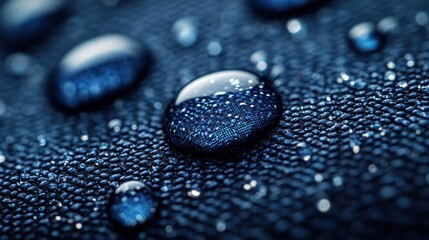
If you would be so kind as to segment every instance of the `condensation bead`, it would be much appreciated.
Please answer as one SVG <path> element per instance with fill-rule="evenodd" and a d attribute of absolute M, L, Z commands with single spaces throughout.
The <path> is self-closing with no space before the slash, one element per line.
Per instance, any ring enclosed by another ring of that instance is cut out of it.
<path fill-rule="evenodd" d="M 238 150 L 246 144 L 259 139 L 278 123 L 282 110 L 280 99 L 268 85 L 263 80 L 253 73 L 239 70 L 228 70 L 208 74 L 192 81 L 181 90 L 174 101 L 167 110 L 166 119 L 164 127 L 167 140 L 173 147 L 183 150 L 202 153 L 223 153 Z"/>

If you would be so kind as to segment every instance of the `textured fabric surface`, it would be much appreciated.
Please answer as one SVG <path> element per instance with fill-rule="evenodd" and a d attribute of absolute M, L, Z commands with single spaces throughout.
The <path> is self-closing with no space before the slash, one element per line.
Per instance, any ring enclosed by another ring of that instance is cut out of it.
<path fill-rule="evenodd" d="M 307 31 L 307 37 L 300 42 L 285 30 L 286 19 L 260 19 L 248 7 L 245 0 L 177 0 L 173 1 L 145 0 L 129 0 L 110 8 L 97 1 L 72 1 L 74 10 L 71 18 L 48 39 L 27 51 L 41 67 L 35 68 L 31 78 L 17 78 L 0 69 L 0 98 L 6 108 L 0 119 L 0 150 L 5 159 L 0 164 L 0 239 L 129 239 L 133 237 L 154 239 L 169 238 L 203 239 L 208 238 L 231 239 L 358 239 L 382 237 L 386 239 L 426 239 L 429 222 L 429 94 L 429 28 L 419 26 L 415 20 L 417 12 L 429 9 L 429 1 L 415 0 L 334 0 L 322 8 L 299 16 Z M 286 69 L 273 83 L 282 100 L 284 111 L 279 125 L 272 134 L 238 156 L 220 158 L 188 155 L 174 151 L 166 144 L 162 129 L 164 111 L 179 89 L 192 78 L 212 71 L 235 68 L 254 69 L 249 57 L 257 50 L 263 50 Z M 121 32 L 141 40 L 151 49 L 154 63 L 146 77 L 135 90 L 95 111 L 70 115 L 54 107 L 47 96 L 47 76 L 67 51 L 85 39 L 110 32 Z M 160 203 L 156 217 L 138 233 L 118 230 L 108 219 L 106 208 L 110 195 L 120 183 L 132 179 L 142 181 L 152 188 Z M 355 24 L 365 21 L 377 22 L 388 15 L 399 19 L 399 30 L 388 37 L 385 47 L 372 55 L 358 55 L 349 48 L 346 37 L 348 30 Z M 184 49 L 172 40 L 171 27 L 176 19 L 192 15 L 198 20 L 199 38 L 195 46 Z M 222 55 L 214 57 L 207 53 L 207 44 L 214 40 L 222 44 Z M 3 62 L 10 53 L 2 48 L 0 58 Z M 387 64 L 390 60 L 396 67 L 388 72 Z"/>

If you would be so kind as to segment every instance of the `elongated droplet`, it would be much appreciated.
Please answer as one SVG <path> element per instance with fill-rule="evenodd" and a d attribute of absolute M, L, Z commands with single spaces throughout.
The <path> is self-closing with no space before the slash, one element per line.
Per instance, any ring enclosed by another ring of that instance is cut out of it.
<path fill-rule="evenodd" d="M 24 48 L 31 45 L 45 37 L 61 22 L 62 22 L 67 14 L 67 5 L 65 0 L 10 0 L 3 4 L 0 10 L 0 35 L 3 42 L 11 48 Z"/>
<path fill-rule="evenodd" d="M 66 108 L 73 109 L 85 108 L 101 102 L 112 97 L 116 97 L 122 92 L 132 86 L 139 79 L 140 75 L 148 64 L 148 55 L 147 51 L 142 45 L 127 36 L 116 34 L 102 36 L 88 40 L 80 44 L 67 53 L 60 63 L 52 81 L 52 95 L 58 104 Z"/>
<path fill-rule="evenodd" d="M 282 109 L 279 97 L 263 80 L 253 73 L 239 70 L 228 70 L 208 74 L 192 81 L 181 90 L 167 112 L 164 128 L 167 140 L 170 144 L 179 149 L 202 153 L 223 153 L 233 151 L 250 142 L 257 140 L 271 128 L 277 124 L 281 115 Z"/>
<path fill-rule="evenodd" d="M 152 218 L 156 210 L 158 204 L 154 198 L 151 191 L 144 183 L 137 181 L 127 181 L 129 182 L 122 183 L 115 191 L 109 202 L 108 211 L 110 218 L 118 225 L 125 228 L 132 228 L 139 227 Z"/>

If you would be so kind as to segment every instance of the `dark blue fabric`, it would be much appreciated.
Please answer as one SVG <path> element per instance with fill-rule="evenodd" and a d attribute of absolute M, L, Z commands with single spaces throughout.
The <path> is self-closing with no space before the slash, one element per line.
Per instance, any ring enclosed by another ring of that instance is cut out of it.
<path fill-rule="evenodd" d="M 134 237 L 153 239 L 173 238 L 188 239 L 427 239 L 429 220 L 429 97 L 429 30 L 415 23 L 416 12 L 429 9 L 429 2 L 418 0 L 333 0 L 320 9 L 300 16 L 308 35 L 302 41 L 291 36 L 285 29 L 286 19 L 260 17 L 248 7 L 248 1 L 190 0 L 163 1 L 155 0 L 125 0 L 115 7 L 106 7 L 99 1 L 72 1 L 73 16 L 50 37 L 27 52 L 42 66 L 45 74 L 52 71 L 65 53 L 81 41 L 106 33 L 119 32 L 127 34 L 147 44 L 153 54 L 154 62 L 145 79 L 131 92 L 95 111 L 70 114 L 54 108 L 47 94 L 47 78 L 15 78 L 0 69 L 0 97 L 7 109 L 0 117 L 0 150 L 5 159 L 0 165 L 0 239 L 130 239 Z M 263 50 L 286 69 L 272 84 L 281 97 L 284 109 L 280 123 L 271 135 L 239 155 L 228 157 L 186 155 L 173 150 L 166 142 L 162 129 L 164 111 L 179 89 L 192 78 L 221 69 L 255 69 L 250 57 L 256 50 Z M 122 231 L 109 220 L 106 210 L 109 198 L 119 184 L 128 180 L 139 180 L 150 186 L 159 202 L 157 215 L 139 233 Z M 376 23 L 388 15 L 399 19 L 398 31 L 387 38 L 385 46 L 378 52 L 363 57 L 351 50 L 347 42 L 347 33 L 354 24 L 366 21 Z M 199 38 L 196 45 L 185 49 L 172 40 L 171 27 L 176 19 L 188 16 L 198 18 Z M 210 41 L 218 41 L 222 46 L 221 56 L 208 55 L 207 46 Z M 9 54 L 6 49 L 1 49 L 0 58 L 3 62 Z M 387 67 L 389 60 L 396 66 L 393 70 Z M 331 206 L 327 212 L 319 211 L 327 208 L 327 199 Z"/>

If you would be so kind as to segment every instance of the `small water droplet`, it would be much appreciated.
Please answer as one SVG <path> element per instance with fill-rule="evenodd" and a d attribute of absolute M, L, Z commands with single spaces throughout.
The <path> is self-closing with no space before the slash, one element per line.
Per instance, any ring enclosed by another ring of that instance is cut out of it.
<path fill-rule="evenodd" d="M 188 196 L 193 197 L 191 198 L 196 198 L 200 196 L 201 194 L 201 192 L 200 191 L 196 189 L 191 189 L 193 190 L 188 191 Z"/>
<path fill-rule="evenodd" d="M 404 88 L 408 87 L 408 83 L 405 81 L 401 81 L 397 83 L 397 86 L 403 88 Z"/>
<path fill-rule="evenodd" d="M 275 65 L 271 68 L 271 72 L 270 75 L 272 79 L 276 79 L 282 75 L 285 71 L 285 67 L 281 65 Z"/>
<path fill-rule="evenodd" d="M 326 212 L 330 210 L 331 206 L 331 204 L 329 200 L 327 199 L 322 199 L 320 200 L 319 200 L 317 204 L 317 208 L 322 212 Z"/>
<path fill-rule="evenodd" d="M 396 76 L 395 72 L 394 72 L 390 70 L 389 70 L 385 72 L 385 79 L 392 81 L 396 80 Z"/>
<path fill-rule="evenodd" d="M 334 186 L 338 187 L 342 185 L 343 183 L 343 179 L 341 177 L 337 176 L 333 178 L 333 182 Z"/>
<path fill-rule="evenodd" d="M 82 141 L 88 141 L 89 137 L 88 135 L 82 135 L 81 138 Z"/>
<path fill-rule="evenodd" d="M 324 179 L 322 174 L 316 174 L 314 178 L 315 181 L 320 183 L 320 182 L 324 181 L 322 180 Z"/>
<path fill-rule="evenodd" d="M 387 68 L 391 69 L 395 69 L 396 68 L 396 64 L 392 61 L 389 61 L 387 64 Z"/>
<path fill-rule="evenodd" d="M 391 17 L 386 17 L 379 21 L 378 25 L 377 23 L 377 28 L 380 33 L 386 34 L 390 34 L 395 32 L 398 28 L 399 23 L 398 22 L 397 18 L 393 17 L 389 16 Z"/>
<path fill-rule="evenodd" d="M 406 55 L 405 53 L 404 59 L 405 57 L 407 67 L 411 67 L 410 68 L 415 66 L 415 62 L 414 57 L 412 54 L 408 53 Z"/>
<path fill-rule="evenodd" d="M 427 12 L 421 11 L 416 14 L 415 19 L 416 23 L 421 26 L 425 26 L 428 25 L 429 21 L 429 14 L 428 16 Z"/>
<path fill-rule="evenodd" d="M 348 35 L 348 40 L 351 47 L 358 52 L 363 53 L 369 53 L 374 52 L 378 50 L 382 47 L 383 41 L 382 35 L 378 31 L 372 23 L 368 22 L 364 22 L 359 24 L 358 24 L 351 28 Z"/>
<path fill-rule="evenodd" d="M 114 130 L 115 132 L 119 132 L 121 128 L 122 125 L 122 121 L 119 119 L 114 119 L 110 121 L 109 120 L 108 126 L 109 128 Z"/>
<path fill-rule="evenodd" d="M 11 74 L 18 77 L 25 77 L 29 75 L 34 63 L 33 59 L 28 55 L 21 53 L 14 53 L 7 57 L 5 63 L 5 69 Z"/>
<path fill-rule="evenodd" d="M 274 92 L 261 78 L 252 73 L 239 70 L 227 70 L 209 74 L 193 80 L 180 91 L 175 100 L 167 111 L 167 117 L 164 126 L 166 138 L 171 145 L 180 149 L 203 153 L 218 152 L 229 152 L 257 139 L 278 123 L 282 111 L 279 97 Z"/>
<path fill-rule="evenodd" d="M 82 224 L 80 223 L 76 223 L 75 226 L 77 230 L 78 228 L 78 230 L 82 228 Z"/>
<path fill-rule="evenodd" d="M 59 105 L 71 109 L 84 108 L 95 104 L 104 102 L 104 100 L 117 96 L 137 82 L 138 76 L 147 66 L 147 51 L 137 42 L 124 35 L 116 34 L 105 35 L 88 40 L 80 44 L 67 53 L 60 63 L 52 81 L 52 94 Z"/>
<path fill-rule="evenodd" d="M 312 156 L 311 157 L 312 153 L 311 150 L 307 144 L 303 142 L 297 144 L 298 152 L 299 157 L 305 161 L 309 161 L 310 160 Z"/>
<path fill-rule="evenodd" d="M 116 223 L 122 227 L 127 228 L 134 228 L 142 225 L 154 215 L 157 207 L 157 203 L 154 198 L 151 191 L 144 183 L 137 181 L 130 181 L 123 183 L 116 189 L 109 202 L 108 209 L 110 218 Z"/>
<path fill-rule="evenodd" d="M 251 55 L 250 60 L 254 65 L 256 70 L 260 72 L 261 72 L 265 71 L 268 67 L 268 63 L 267 62 L 268 56 L 266 52 L 261 50 L 255 52 Z"/>
<path fill-rule="evenodd" d="M 371 173 L 373 173 L 377 172 L 378 169 L 376 165 L 374 164 L 370 164 L 368 167 L 368 171 Z"/>
<path fill-rule="evenodd" d="M 4 43 L 13 48 L 25 48 L 41 40 L 49 34 L 60 23 L 64 20 L 67 12 L 67 2 L 64 0 L 10 0 L 5 2 L 0 10 L 0 33 L 1 39 Z"/>
<path fill-rule="evenodd" d="M 218 220 L 216 226 L 216 230 L 219 232 L 224 232 L 226 229 L 226 223 L 224 221 L 220 220 Z"/>
<path fill-rule="evenodd" d="M 217 56 L 221 54 L 222 50 L 222 45 L 217 41 L 212 41 L 208 44 L 207 48 L 209 55 L 213 56 Z"/>
<path fill-rule="evenodd" d="M 292 19 L 287 22 L 286 27 L 289 33 L 296 39 L 302 40 L 303 39 L 307 36 L 307 30 L 305 25 L 298 19 Z"/>
<path fill-rule="evenodd" d="M 172 30 L 174 38 L 178 44 L 179 43 L 182 47 L 190 47 L 196 43 L 198 37 L 198 33 L 197 22 L 195 18 L 190 17 L 186 17 L 184 18 L 178 19 L 173 25 Z"/>

